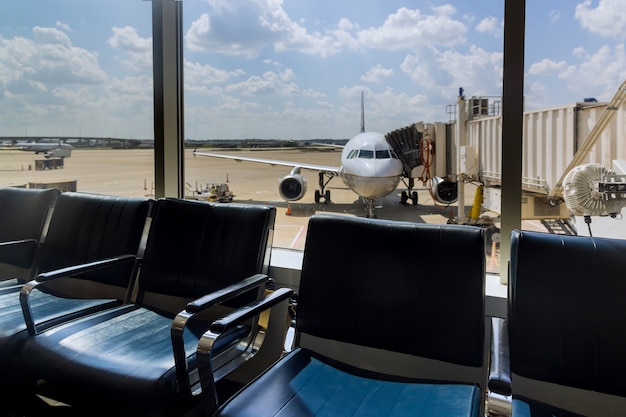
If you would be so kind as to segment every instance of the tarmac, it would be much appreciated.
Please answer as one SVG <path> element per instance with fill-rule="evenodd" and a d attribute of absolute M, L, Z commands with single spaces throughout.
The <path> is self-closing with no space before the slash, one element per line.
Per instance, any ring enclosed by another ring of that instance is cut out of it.
<path fill-rule="evenodd" d="M 301 201 L 286 203 L 278 194 L 278 181 L 290 172 L 290 168 L 249 162 L 238 162 L 231 160 L 194 156 L 192 149 L 185 149 L 185 181 L 190 195 L 210 184 L 227 183 L 234 196 L 233 202 L 268 204 L 278 208 L 273 246 L 300 250 L 304 248 L 308 218 L 315 213 L 332 213 L 342 215 L 365 217 L 367 207 L 356 194 L 344 185 L 340 178 L 334 178 L 327 186 L 331 193 L 331 203 L 314 203 L 314 192 L 318 187 L 318 172 L 302 170 L 308 185 L 307 192 Z M 92 149 L 73 149 L 71 156 L 64 160 L 63 168 L 36 170 L 36 161 L 45 159 L 43 155 L 17 150 L 0 150 L 0 186 L 26 186 L 30 184 L 49 184 L 69 182 L 77 191 L 124 196 L 154 197 L 154 158 L 152 149 Z M 375 213 L 377 218 L 399 220 L 422 223 L 443 224 L 457 217 L 457 206 L 441 206 L 434 202 L 426 186 L 417 181 L 415 187 L 418 192 L 418 205 L 400 205 L 400 193 L 407 188 L 402 182 L 395 192 L 377 202 Z M 332 148 L 274 148 L 245 150 L 223 149 L 210 151 L 273 159 L 336 166 L 340 166 L 341 150 Z M 474 187 L 469 184 L 466 188 L 466 211 L 470 210 L 474 197 Z M 488 266 L 497 267 L 493 258 L 488 260 Z"/>

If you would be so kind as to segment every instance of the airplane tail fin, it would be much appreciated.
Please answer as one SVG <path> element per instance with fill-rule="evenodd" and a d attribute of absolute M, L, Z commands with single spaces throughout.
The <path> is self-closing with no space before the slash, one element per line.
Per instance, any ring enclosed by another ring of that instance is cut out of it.
<path fill-rule="evenodd" d="M 364 107 L 364 94 L 362 90 L 361 95 L 361 131 L 359 132 L 364 133 L 365 131 L 365 126 Z"/>

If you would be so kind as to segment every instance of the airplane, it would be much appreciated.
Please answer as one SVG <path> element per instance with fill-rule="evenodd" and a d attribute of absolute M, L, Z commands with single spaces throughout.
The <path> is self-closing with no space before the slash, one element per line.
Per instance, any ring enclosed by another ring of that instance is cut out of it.
<path fill-rule="evenodd" d="M 32 151 L 36 154 L 43 153 L 56 149 L 74 149 L 73 146 L 66 143 L 62 143 L 60 140 L 57 142 L 18 142 L 14 140 L 11 145 L 12 146 L 24 151 Z"/>
<path fill-rule="evenodd" d="M 235 156 L 193 151 L 194 155 L 254 162 L 289 167 L 293 168 L 290 173 L 279 181 L 279 194 L 285 201 L 296 201 L 301 199 L 306 191 L 306 180 L 301 174 L 302 169 L 318 171 L 319 179 L 319 189 L 315 190 L 315 203 L 322 201 L 327 203 L 331 202 L 330 191 L 325 188 L 333 178 L 339 176 L 348 187 L 367 202 L 367 217 L 374 217 L 374 202 L 378 199 L 385 197 L 395 190 L 403 176 L 403 164 L 383 134 L 365 131 L 363 92 L 361 98 L 361 132 L 349 140 L 343 148 L 340 167 L 328 166 L 259 158 Z"/>

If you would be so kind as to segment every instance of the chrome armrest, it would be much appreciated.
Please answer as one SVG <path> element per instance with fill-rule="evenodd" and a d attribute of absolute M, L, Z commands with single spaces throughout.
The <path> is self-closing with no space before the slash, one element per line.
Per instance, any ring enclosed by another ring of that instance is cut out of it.
<path fill-rule="evenodd" d="M 30 245 L 35 244 L 35 246 L 38 242 L 34 239 L 22 239 L 20 240 L 8 241 L 4 241 L 0 242 L 0 249 L 4 249 L 4 248 L 13 246 L 18 245 L 22 245 L 26 244 Z"/>
<path fill-rule="evenodd" d="M 74 276 L 84 273 L 129 262 L 134 262 L 137 258 L 133 255 L 122 255 L 120 256 L 79 265 L 72 266 L 40 274 L 34 279 L 24 285 L 20 292 L 20 302 L 29 336 L 37 335 L 38 330 L 34 320 L 30 303 L 30 295 L 34 289 L 46 282 L 56 279 L 65 277 Z"/>
<path fill-rule="evenodd" d="M 196 359 L 200 377 L 200 380 L 206 408 L 210 413 L 214 412 L 218 404 L 212 365 L 212 348 L 221 336 L 240 324 L 281 303 L 289 300 L 294 293 L 294 291 L 288 288 L 279 288 L 263 298 L 250 303 L 238 309 L 216 321 L 212 324 L 209 330 L 203 334 L 198 344 Z"/>
<path fill-rule="evenodd" d="M 221 289 L 213 292 L 193 301 L 188 303 L 185 311 L 191 313 L 195 314 L 215 305 L 248 291 L 262 284 L 265 284 L 270 278 L 264 274 L 255 274 L 255 275 Z"/>
<path fill-rule="evenodd" d="M 119 264 L 134 260 L 137 258 L 133 255 L 123 255 L 115 257 L 96 261 L 84 264 L 71 266 L 48 272 L 39 274 L 36 278 L 36 281 L 40 283 L 63 277 L 74 276 L 78 275 L 82 273 L 89 272 Z"/>
<path fill-rule="evenodd" d="M 491 357 L 488 384 L 490 391 L 507 396 L 511 395 L 512 389 L 510 366 L 510 356 L 508 336 L 508 327 L 505 319 L 493 317 L 492 322 Z"/>
<path fill-rule="evenodd" d="M 171 338 L 178 383 L 181 392 L 191 392 L 191 385 L 189 379 L 189 373 L 183 335 L 187 323 L 193 316 L 206 310 L 211 307 L 219 304 L 251 290 L 265 285 L 269 278 L 266 274 L 257 274 L 243 280 L 199 298 L 187 304 L 186 309 L 177 314 L 173 321 L 171 329 Z"/>
<path fill-rule="evenodd" d="M 268 309 L 281 302 L 290 298 L 295 292 L 288 288 L 279 288 L 261 299 L 250 303 L 215 321 L 211 326 L 208 333 L 219 335 L 224 333 L 238 325 Z M 211 341 L 210 345 L 206 345 L 208 352 L 213 344 Z M 200 344 L 203 344 L 204 335 L 200 342 Z M 212 339 L 208 335 L 206 339 Z"/>

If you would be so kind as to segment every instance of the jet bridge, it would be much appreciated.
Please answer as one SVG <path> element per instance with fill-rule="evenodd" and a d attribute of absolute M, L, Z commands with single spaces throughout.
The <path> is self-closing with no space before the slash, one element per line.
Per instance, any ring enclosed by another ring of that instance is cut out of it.
<path fill-rule="evenodd" d="M 401 198 L 401 203 L 405 205 L 410 197 L 415 206 L 418 202 L 417 192 L 413 190 L 414 184 L 413 170 L 423 164 L 422 151 L 420 147 L 423 136 L 423 132 L 418 131 L 417 124 L 412 125 L 399 129 L 393 131 L 385 135 L 386 140 L 392 147 L 394 151 L 403 164 L 403 180 L 407 187 L 407 191 L 402 191 Z"/>
<path fill-rule="evenodd" d="M 442 123 L 427 123 L 420 122 L 392 131 L 385 136 L 387 141 L 392 147 L 403 164 L 403 181 L 408 189 L 401 192 L 401 203 L 405 204 L 410 198 L 415 206 L 417 202 L 417 193 L 414 189 L 416 179 L 420 181 L 430 192 L 434 200 L 438 203 L 446 205 L 452 204 L 457 201 L 458 192 L 456 183 L 448 179 L 447 172 L 453 165 L 450 159 L 451 137 L 447 128 L 450 124 Z"/>

